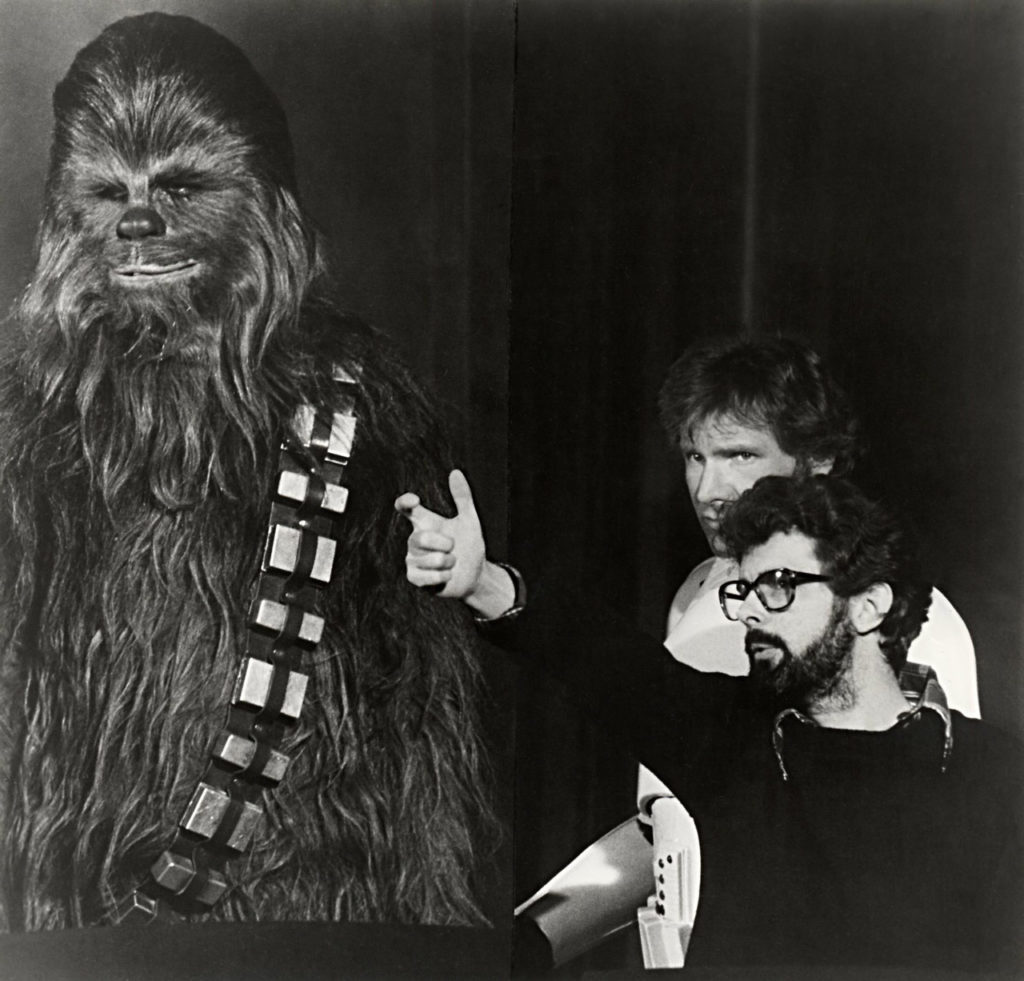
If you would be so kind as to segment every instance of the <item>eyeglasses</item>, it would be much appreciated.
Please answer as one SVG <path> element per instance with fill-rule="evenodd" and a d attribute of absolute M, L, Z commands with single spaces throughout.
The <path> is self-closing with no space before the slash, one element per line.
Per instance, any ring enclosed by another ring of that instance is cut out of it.
<path fill-rule="evenodd" d="M 765 571 L 752 582 L 741 580 L 730 581 L 722 584 L 719 588 L 719 601 L 724 614 L 729 620 L 738 621 L 740 608 L 750 592 L 754 591 L 765 609 L 772 612 L 779 612 L 788 608 L 794 602 L 796 586 L 807 583 L 830 581 L 831 576 L 798 572 L 783 568 Z"/>

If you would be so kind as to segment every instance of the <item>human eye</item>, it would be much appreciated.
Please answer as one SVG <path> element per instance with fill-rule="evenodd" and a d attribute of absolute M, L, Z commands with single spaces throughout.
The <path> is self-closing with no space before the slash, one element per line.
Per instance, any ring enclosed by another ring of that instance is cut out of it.
<path fill-rule="evenodd" d="M 755 452 L 750 450 L 742 449 L 740 450 L 735 450 L 730 453 L 730 458 L 739 462 L 744 463 L 752 461 L 758 458 L 759 455 Z"/>
<path fill-rule="evenodd" d="M 758 576 L 755 585 L 764 605 L 770 610 L 781 609 L 789 605 L 791 600 L 793 583 L 793 573 L 787 569 L 774 569 L 765 572 Z"/>
<path fill-rule="evenodd" d="M 704 462 L 704 456 L 695 450 L 692 449 L 684 451 L 684 459 L 686 463 L 690 463 L 699 464 Z"/>

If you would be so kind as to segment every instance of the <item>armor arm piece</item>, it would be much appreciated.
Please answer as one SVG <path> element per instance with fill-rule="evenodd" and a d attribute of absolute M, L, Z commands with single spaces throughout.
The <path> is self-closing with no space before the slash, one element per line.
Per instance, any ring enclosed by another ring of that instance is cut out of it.
<path fill-rule="evenodd" d="M 646 906 L 637 912 L 645 968 L 677 968 L 683 966 L 697 910 L 701 873 L 701 855 L 696 826 L 691 816 L 675 797 L 661 797 L 651 804 L 654 846 L 653 851 L 654 892 Z"/>
<path fill-rule="evenodd" d="M 544 935 L 550 945 L 555 966 L 563 964 L 593 947 L 604 939 L 634 924 L 637 907 L 645 903 L 652 890 L 652 848 L 636 819 L 631 818 L 607 833 L 587 848 L 528 900 L 515 909 L 515 917 L 531 919 Z"/>

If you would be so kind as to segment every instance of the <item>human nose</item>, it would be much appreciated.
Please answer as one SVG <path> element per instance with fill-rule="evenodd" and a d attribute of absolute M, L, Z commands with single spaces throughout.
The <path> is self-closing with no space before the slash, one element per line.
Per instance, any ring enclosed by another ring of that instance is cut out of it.
<path fill-rule="evenodd" d="M 718 501 L 730 499 L 728 481 L 720 466 L 714 461 L 709 460 L 704 463 L 697 481 L 694 497 L 696 502 L 700 504 L 708 504 Z"/>
<path fill-rule="evenodd" d="M 741 603 L 737 613 L 737 618 L 747 627 L 764 622 L 765 608 L 759 598 L 755 589 L 751 588 Z"/>

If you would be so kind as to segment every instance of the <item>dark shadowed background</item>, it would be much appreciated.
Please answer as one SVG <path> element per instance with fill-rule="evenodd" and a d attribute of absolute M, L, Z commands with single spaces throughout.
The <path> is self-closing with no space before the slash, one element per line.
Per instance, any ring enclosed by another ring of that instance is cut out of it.
<path fill-rule="evenodd" d="M 290 117 L 306 202 L 333 243 L 334 265 L 346 304 L 392 334 L 421 379 L 445 401 L 496 552 L 503 551 L 508 521 L 512 555 L 548 550 L 571 557 L 583 577 L 638 624 L 660 635 L 668 597 L 707 550 L 686 501 L 680 463 L 657 427 L 654 399 L 668 364 L 695 338 L 743 328 L 797 334 L 828 355 L 865 421 L 871 450 L 857 477 L 903 510 L 922 532 L 933 577 L 962 613 L 976 644 L 983 715 L 1020 735 L 1024 730 L 1021 658 L 1024 490 L 1024 275 L 1024 7 L 1008 0 L 517 0 L 362 0 L 136 3 L 0 0 L 0 167 L 5 203 L 0 235 L 0 303 L 8 304 L 28 273 L 49 131 L 49 93 L 75 51 L 117 15 L 156 7 L 197 15 L 242 45 L 279 95 Z M 592 838 L 629 815 L 635 763 L 591 728 L 560 690 L 521 677 L 517 702 L 516 896 L 522 898 Z"/>

